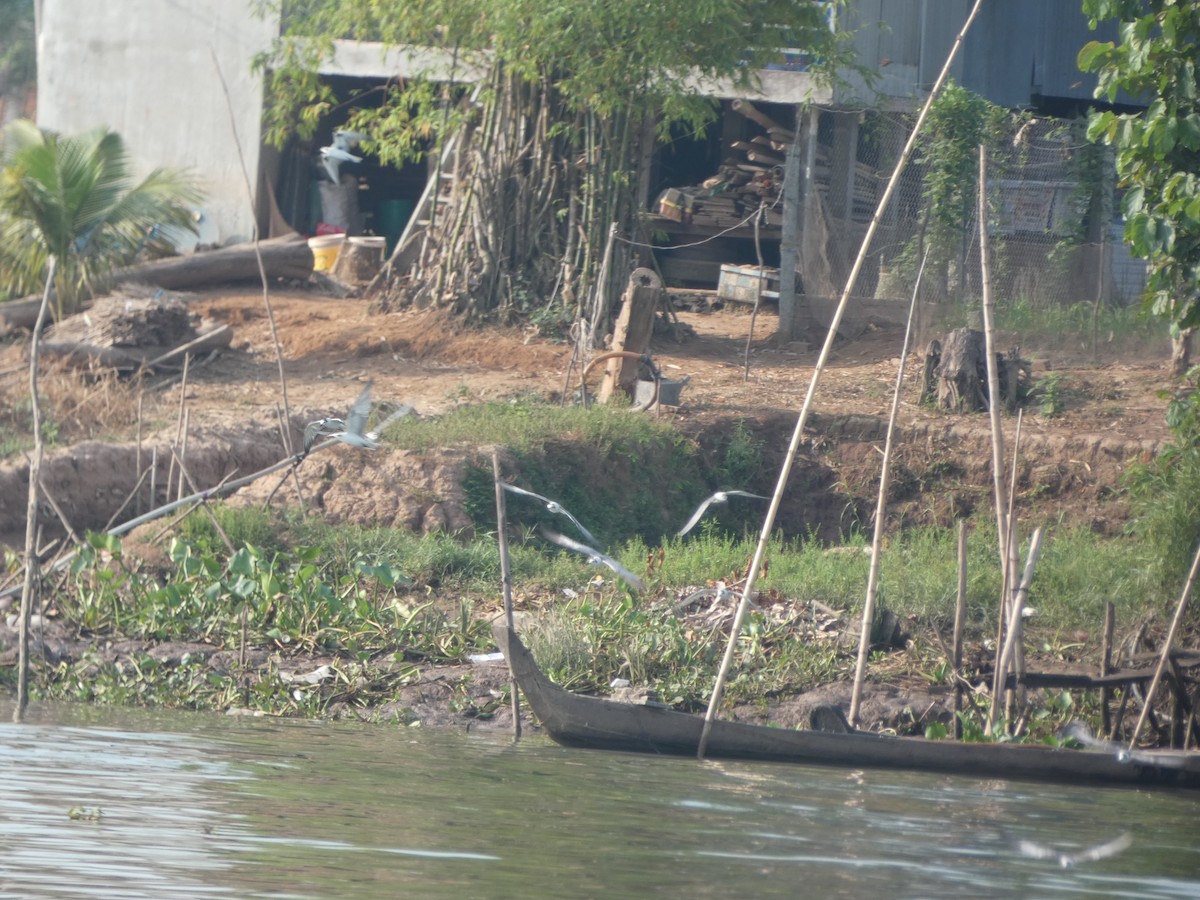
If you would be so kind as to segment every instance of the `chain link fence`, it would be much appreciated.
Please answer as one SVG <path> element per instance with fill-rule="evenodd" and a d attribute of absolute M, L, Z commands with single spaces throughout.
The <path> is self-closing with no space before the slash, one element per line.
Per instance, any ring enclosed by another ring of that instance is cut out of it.
<path fill-rule="evenodd" d="M 1129 255 L 1115 211 L 1111 151 L 1086 142 L 1084 122 L 1032 118 L 993 139 L 988 147 L 988 221 L 992 252 L 992 296 L 999 321 L 1018 322 L 1035 331 L 1039 323 L 1073 321 L 1078 329 L 1096 331 L 1092 343 L 1105 340 L 1099 329 L 1113 314 L 1132 322 L 1146 281 L 1146 265 Z M 941 324 L 979 309 L 982 289 L 979 248 L 978 153 L 963 157 L 951 174 L 937 157 L 936 137 L 922 135 L 882 218 L 854 290 L 860 311 L 884 304 L 906 310 L 921 262 L 928 255 L 918 293 L 925 325 Z M 819 110 L 810 121 L 817 137 L 805 162 L 798 253 L 801 290 L 817 323 L 844 286 L 865 234 L 913 124 L 913 115 L 875 111 Z M 1030 334 L 1033 343 L 1055 336 Z"/>

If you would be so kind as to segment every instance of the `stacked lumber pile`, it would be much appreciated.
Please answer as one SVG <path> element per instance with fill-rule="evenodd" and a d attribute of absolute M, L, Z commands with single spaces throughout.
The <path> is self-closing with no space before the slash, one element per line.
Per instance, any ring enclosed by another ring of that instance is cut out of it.
<path fill-rule="evenodd" d="M 731 155 L 724 160 L 716 173 L 699 185 L 668 189 L 659 196 L 656 210 L 659 215 L 677 222 L 721 229 L 744 224 L 748 228 L 754 227 L 749 220 L 760 206 L 767 206 L 762 226 L 779 227 L 782 223 L 782 195 L 785 159 L 788 147 L 795 139 L 794 133 L 780 125 L 746 101 L 734 100 L 732 107 L 760 126 L 764 132 L 747 141 L 737 141 L 732 144 Z"/>

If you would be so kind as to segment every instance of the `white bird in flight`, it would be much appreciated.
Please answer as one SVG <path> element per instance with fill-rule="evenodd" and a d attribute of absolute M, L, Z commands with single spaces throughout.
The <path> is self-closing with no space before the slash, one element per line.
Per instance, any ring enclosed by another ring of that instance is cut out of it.
<path fill-rule="evenodd" d="M 564 516 L 571 521 L 585 539 L 592 544 L 600 543 L 572 514 L 557 502 L 538 494 L 501 481 L 501 486 L 509 492 L 519 495 L 534 498 L 543 503 L 546 509 L 552 513 Z"/>
<path fill-rule="evenodd" d="M 1110 841 L 1090 847 L 1075 853 L 1067 853 L 1026 840 L 1022 840 L 1017 844 L 1021 854 L 1029 858 L 1056 860 L 1061 868 L 1071 868 L 1082 862 L 1092 862 L 1113 856 L 1129 848 L 1132 843 L 1132 835 L 1127 832 Z"/>
<path fill-rule="evenodd" d="M 552 530 L 542 527 L 541 532 L 545 538 L 565 548 L 586 555 L 590 564 L 607 566 L 623 580 L 638 591 L 645 591 L 645 584 L 641 579 L 623 566 L 616 560 L 599 551 Z"/>
<path fill-rule="evenodd" d="M 361 163 L 364 157 L 355 155 L 335 145 L 320 148 L 320 155 L 326 172 L 335 184 L 339 184 L 339 168 L 342 163 L 346 162 Z"/>
<path fill-rule="evenodd" d="M 373 450 L 378 448 L 381 435 L 392 422 L 416 412 L 411 405 L 403 404 L 388 416 L 373 431 L 364 431 L 372 408 L 371 394 L 372 382 L 368 382 L 355 402 L 347 420 L 332 417 L 328 417 L 309 423 L 305 430 L 304 437 L 303 452 L 307 454 L 318 437 L 324 436 L 348 444 Z"/>
<path fill-rule="evenodd" d="M 334 132 L 333 147 L 339 150 L 348 152 L 355 146 L 368 137 L 366 134 L 347 130 L 338 130 Z"/>
<path fill-rule="evenodd" d="M 703 516 L 710 505 L 727 503 L 730 497 L 734 496 L 765 500 L 767 497 L 740 490 L 717 491 L 702 502 L 695 511 L 687 523 L 677 532 L 677 536 L 681 537 L 687 534 L 698 522 Z"/>

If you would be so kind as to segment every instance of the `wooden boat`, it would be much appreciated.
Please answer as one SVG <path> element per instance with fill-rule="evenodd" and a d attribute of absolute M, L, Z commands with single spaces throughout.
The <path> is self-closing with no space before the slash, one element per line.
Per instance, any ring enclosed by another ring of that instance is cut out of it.
<path fill-rule="evenodd" d="M 960 774 L 993 779 L 1022 779 L 1069 783 L 1200 789 L 1200 753 L 1185 751 L 1076 750 L 1014 743 L 962 743 L 852 731 L 847 733 L 787 729 L 716 720 L 712 725 L 705 757 L 856 767 L 896 768 Z M 530 708 L 552 739 L 565 746 L 671 755 L 696 756 L 704 717 L 653 706 L 629 704 L 567 692 L 552 682 L 539 668 L 520 638 L 500 621 L 492 631 Z"/>

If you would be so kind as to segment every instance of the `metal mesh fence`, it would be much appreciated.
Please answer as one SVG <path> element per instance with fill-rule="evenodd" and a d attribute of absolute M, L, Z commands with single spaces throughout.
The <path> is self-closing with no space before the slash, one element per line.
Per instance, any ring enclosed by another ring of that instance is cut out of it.
<path fill-rule="evenodd" d="M 1130 257 L 1113 214 L 1112 164 L 1107 150 L 1087 143 L 1082 122 L 1036 118 L 992 140 L 989 150 L 988 195 L 993 300 L 998 310 L 1059 311 L 1084 304 L 1093 309 L 1132 307 L 1138 300 L 1146 282 L 1146 264 Z M 921 260 L 929 254 L 918 296 L 924 303 L 978 309 L 981 294 L 977 152 L 950 173 L 937 159 L 932 137 L 922 136 L 880 223 L 854 292 L 862 300 L 908 300 Z M 839 294 L 913 123 L 913 115 L 873 111 L 821 110 L 813 115 L 816 138 L 805 169 L 798 268 L 804 293 L 816 307 Z"/>

